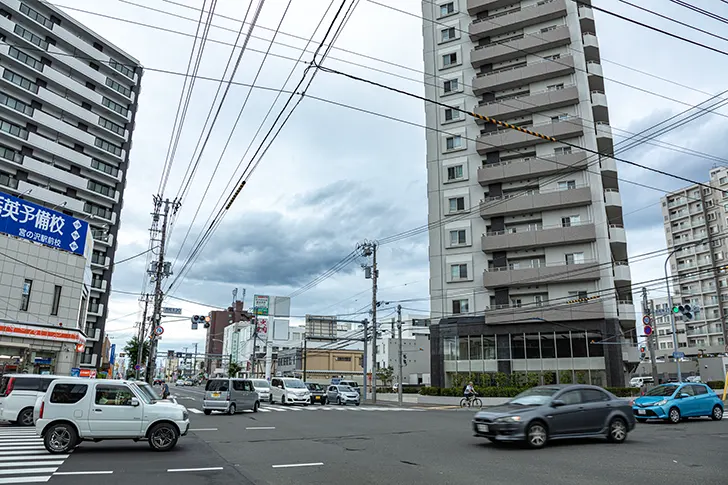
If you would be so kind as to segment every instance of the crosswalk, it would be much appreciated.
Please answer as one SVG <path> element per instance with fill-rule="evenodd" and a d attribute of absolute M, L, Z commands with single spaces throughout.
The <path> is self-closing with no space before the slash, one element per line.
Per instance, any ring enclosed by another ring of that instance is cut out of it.
<path fill-rule="evenodd" d="M 47 482 L 69 456 L 68 454 L 58 455 L 52 455 L 45 450 L 42 438 L 36 436 L 34 428 L 0 427 L 0 485 L 20 483 L 40 483 Z"/>
<path fill-rule="evenodd" d="M 265 404 L 259 408 L 258 412 L 266 413 L 285 412 L 299 412 L 322 411 L 338 411 L 361 412 L 374 412 L 378 411 L 391 412 L 416 412 L 426 410 L 419 408 L 404 408 L 388 407 L 366 406 L 328 406 L 312 405 L 304 407 L 300 406 L 288 406 Z M 187 410 L 195 414 L 202 414 L 203 411 L 191 407 Z"/>

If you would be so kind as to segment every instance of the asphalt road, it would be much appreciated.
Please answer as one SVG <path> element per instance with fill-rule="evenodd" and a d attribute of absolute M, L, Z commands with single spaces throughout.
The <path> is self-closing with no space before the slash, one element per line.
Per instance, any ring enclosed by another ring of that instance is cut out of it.
<path fill-rule="evenodd" d="M 470 422 L 473 412 L 466 410 L 412 409 L 403 411 L 391 406 L 314 406 L 284 409 L 234 415 L 191 413 L 192 430 L 171 453 L 152 452 L 146 443 L 118 442 L 84 443 L 66 458 L 54 458 L 44 454 L 30 436 L 12 437 L 30 431 L 0 426 L 0 484 L 31 483 L 30 478 L 43 475 L 51 485 L 77 485 L 80 479 L 89 479 L 109 485 L 121 484 L 152 485 L 170 479 L 179 485 L 214 484 L 274 484 L 278 485 L 320 483 L 379 484 L 453 484 L 496 483 L 500 485 L 551 484 L 630 484 L 683 485 L 687 482 L 705 485 L 728 484 L 728 421 L 692 420 L 676 425 L 659 423 L 638 425 L 625 444 L 615 445 L 602 440 L 582 440 L 575 442 L 554 442 L 542 450 L 535 451 L 512 445 L 496 445 L 472 436 Z M 189 410 L 201 409 L 201 388 L 173 388 L 172 392 Z M 28 448 L 10 456 L 2 440 L 9 443 L 27 442 Z M 56 471 L 22 474 L 23 470 L 33 468 Z M 30 461 L 31 465 L 20 465 L 19 457 Z"/>

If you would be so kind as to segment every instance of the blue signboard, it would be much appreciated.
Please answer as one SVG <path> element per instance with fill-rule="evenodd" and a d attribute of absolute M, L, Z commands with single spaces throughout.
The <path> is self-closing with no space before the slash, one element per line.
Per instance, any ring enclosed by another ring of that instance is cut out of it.
<path fill-rule="evenodd" d="M 72 368 L 71 371 L 71 377 L 80 377 L 80 368 Z"/>
<path fill-rule="evenodd" d="M 19 198 L 0 192 L 0 232 L 46 245 L 77 254 L 83 255 L 88 231 L 88 223 L 78 219 Z"/>
<path fill-rule="evenodd" d="M 115 349 L 116 345 L 114 344 L 112 344 L 110 348 L 110 354 L 109 363 L 112 365 L 114 365 L 115 361 Z"/>

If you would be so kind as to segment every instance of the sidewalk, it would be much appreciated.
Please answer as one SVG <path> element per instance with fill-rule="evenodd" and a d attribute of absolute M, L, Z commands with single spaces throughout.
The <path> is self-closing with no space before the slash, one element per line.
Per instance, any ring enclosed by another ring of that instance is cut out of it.
<path fill-rule="evenodd" d="M 453 397 L 447 396 L 425 396 L 417 394 L 403 394 L 403 403 L 413 405 L 440 405 L 459 406 L 462 396 L 457 396 Z M 483 406 L 493 406 L 503 404 L 511 398 L 500 397 L 494 398 L 480 397 L 481 401 L 483 402 Z M 398 395 L 395 393 L 377 393 L 377 402 L 398 403 Z M 369 393 L 367 402 L 371 402 L 371 397 Z"/>

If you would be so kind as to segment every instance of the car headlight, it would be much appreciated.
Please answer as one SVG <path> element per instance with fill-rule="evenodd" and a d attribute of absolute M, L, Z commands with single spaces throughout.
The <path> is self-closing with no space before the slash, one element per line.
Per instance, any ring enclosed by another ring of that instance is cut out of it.
<path fill-rule="evenodd" d="M 500 417 L 495 420 L 497 422 L 519 422 L 523 419 L 519 416 L 508 416 L 504 417 Z"/>
<path fill-rule="evenodd" d="M 664 399 L 659 401 L 653 404 L 656 406 L 662 406 L 668 403 L 668 400 L 666 399 Z"/>
<path fill-rule="evenodd" d="M 189 414 L 187 410 L 184 410 L 182 414 L 183 421 L 184 421 L 188 420 L 189 416 Z"/>

